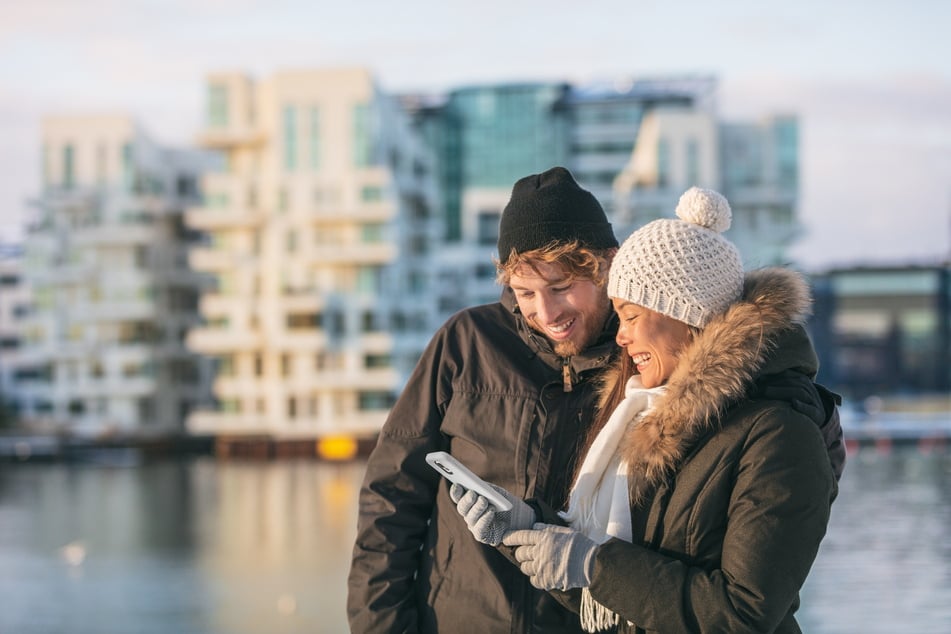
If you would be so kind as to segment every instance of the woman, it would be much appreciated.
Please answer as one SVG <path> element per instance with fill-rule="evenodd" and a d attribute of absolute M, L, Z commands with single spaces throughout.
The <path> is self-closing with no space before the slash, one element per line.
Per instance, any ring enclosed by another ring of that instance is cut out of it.
<path fill-rule="evenodd" d="M 794 614 L 799 604 L 798 593 L 815 558 L 837 490 L 836 479 L 820 429 L 822 401 L 812 381 L 818 364 L 803 325 L 810 305 L 808 286 L 800 276 L 785 269 L 768 269 L 745 275 L 736 247 L 720 235 L 732 222 L 728 202 L 717 192 L 693 187 L 680 198 L 676 219 L 655 220 L 634 233 L 622 244 L 611 266 L 608 291 L 621 322 L 616 341 L 624 349 L 623 362 L 601 394 L 605 420 L 588 449 L 575 480 L 567 511 L 559 515 L 569 526 L 538 508 L 535 513 L 548 521 L 526 528 L 524 508 L 517 506 L 501 542 L 514 549 L 514 558 L 536 587 L 551 590 L 581 615 L 585 630 L 684 632 L 800 632 Z M 494 514 L 479 497 L 456 488 L 452 496 L 476 537 L 490 525 L 507 519 L 507 514 Z M 791 391 L 799 394 L 793 398 L 772 398 Z"/>

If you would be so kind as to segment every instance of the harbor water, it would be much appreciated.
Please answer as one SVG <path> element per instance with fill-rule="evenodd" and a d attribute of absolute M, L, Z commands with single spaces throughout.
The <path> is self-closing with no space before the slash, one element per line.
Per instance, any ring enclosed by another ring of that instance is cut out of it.
<path fill-rule="evenodd" d="M 0 477 L 0 634 L 231 634 L 348 632 L 345 614 L 346 579 L 357 514 L 357 494 L 366 464 L 358 462 L 336 464 L 309 460 L 260 461 L 219 461 L 209 457 L 143 462 L 133 454 L 77 463 L 1 463 Z M 951 447 L 941 446 L 862 447 L 850 454 L 827 536 L 803 593 L 799 620 L 804 632 L 823 634 L 914 632 L 920 634 L 951 633 Z"/>

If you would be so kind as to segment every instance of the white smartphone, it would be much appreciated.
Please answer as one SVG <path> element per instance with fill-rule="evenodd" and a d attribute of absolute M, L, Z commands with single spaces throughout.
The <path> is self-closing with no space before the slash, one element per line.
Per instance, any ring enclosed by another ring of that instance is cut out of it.
<path fill-rule="evenodd" d="M 438 451 L 426 454 L 426 462 L 445 478 L 483 496 L 499 511 L 511 511 L 512 505 L 507 499 L 492 488 L 482 479 L 476 475 L 450 454 L 442 451 Z"/>

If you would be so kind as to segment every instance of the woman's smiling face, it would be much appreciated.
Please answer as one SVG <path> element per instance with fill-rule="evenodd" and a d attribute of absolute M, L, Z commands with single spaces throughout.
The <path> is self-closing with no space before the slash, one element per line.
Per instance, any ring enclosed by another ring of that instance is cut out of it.
<path fill-rule="evenodd" d="M 693 331 L 689 325 L 657 312 L 618 298 L 612 298 L 614 309 L 619 318 L 619 327 L 615 342 L 630 356 L 640 375 L 643 387 L 652 388 L 665 384 L 680 362 L 680 354 L 693 337 Z"/>

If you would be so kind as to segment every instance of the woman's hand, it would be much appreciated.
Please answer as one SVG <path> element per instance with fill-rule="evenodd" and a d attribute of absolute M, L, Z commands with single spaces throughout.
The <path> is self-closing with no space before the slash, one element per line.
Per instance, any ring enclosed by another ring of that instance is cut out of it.
<path fill-rule="evenodd" d="M 518 530 L 507 534 L 503 540 L 503 544 L 516 547 L 515 556 L 523 573 L 529 576 L 533 586 L 543 590 L 581 588 L 589 586 L 594 554 L 598 545 L 583 534 L 572 528 L 539 523 L 534 525 L 534 530 Z"/>

